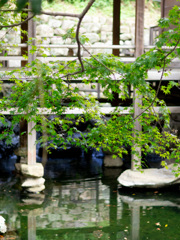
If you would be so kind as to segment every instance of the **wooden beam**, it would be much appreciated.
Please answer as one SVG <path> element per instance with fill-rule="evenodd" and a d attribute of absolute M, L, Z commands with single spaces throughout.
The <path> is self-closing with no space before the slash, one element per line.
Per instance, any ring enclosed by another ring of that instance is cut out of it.
<path fill-rule="evenodd" d="M 144 16 L 145 0 L 136 0 L 136 6 L 135 33 L 135 56 L 136 58 L 143 54 L 144 50 Z M 139 145 L 135 145 L 136 147 L 136 151 L 138 155 L 138 157 L 136 154 L 132 154 L 131 167 L 132 170 L 134 170 L 138 169 L 141 165 L 141 151 L 140 147 L 137 146 Z M 136 90 L 134 90 L 133 104 L 134 108 L 134 118 L 140 114 L 141 112 L 141 110 L 138 105 L 142 105 L 142 99 L 140 95 L 139 97 Z M 142 131 L 142 128 L 140 123 L 137 118 L 137 120 L 135 122 L 134 130 L 138 132 Z"/>

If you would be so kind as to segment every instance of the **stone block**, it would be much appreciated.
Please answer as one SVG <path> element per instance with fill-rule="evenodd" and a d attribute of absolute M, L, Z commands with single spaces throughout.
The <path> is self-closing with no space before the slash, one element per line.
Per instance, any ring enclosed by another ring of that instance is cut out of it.
<path fill-rule="evenodd" d="M 89 39 L 90 43 L 92 43 L 99 42 L 100 38 L 98 34 L 94 33 L 86 33 L 85 36 Z"/>
<path fill-rule="evenodd" d="M 45 185 L 42 185 L 38 187 L 32 187 L 25 189 L 29 192 L 34 193 L 38 193 L 44 190 L 45 189 Z"/>
<path fill-rule="evenodd" d="M 117 157 L 115 159 L 111 157 L 113 156 L 111 155 L 106 155 L 104 158 L 104 166 L 107 167 L 121 167 L 123 164 L 123 162 L 121 158 Z"/>
<path fill-rule="evenodd" d="M 44 178 L 28 178 L 24 180 L 21 186 L 24 187 L 38 187 L 44 184 L 45 180 Z"/>
<path fill-rule="evenodd" d="M 58 36 L 51 38 L 50 42 L 52 43 L 50 44 L 60 45 L 64 44 L 64 41 L 62 37 Z"/>
<path fill-rule="evenodd" d="M 51 17 L 47 15 L 43 15 L 43 14 L 39 16 L 40 21 L 39 19 L 39 21 L 42 23 L 48 23 L 50 18 Z"/>
<path fill-rule="evenodd" d="M 58 28 L 54 29 L 54 35 L 61 36 L 65 35 L 66 33 L 66 31 L 61 28 Z"/>
<path fill-rule="evenodd" d="M 52 48 L 50 52 L 51 52 L 51 55 L 58 56 L 67 56 L 68 54 L 68 49 L 66 48 Z"/>
<path fill-rule="evenodd" d="M 49 26 L 53 28 L 58 28 L 62 25 L 62 21 L 55 19 L 50 19 L 48 23 Z"/>
<path fill-rule="evenodd" d="M 32 165 L 25 164 L 21 164 L 21 173 L 26 176 L 35 177 L 39 178 L 43 176 L 44 174 L 44 168 L 42 164 L 41 163 L 37 163 Z"/>
<path fill-rule="evenodd" d="M 21 61 L 17 60 L 9 60 L 9 67 L 18 67 L 16 68 L 21 67 Z"/>
<path fill-rule="evenodd" d="M 41 36 L 42 37 L 52 37 L 54 35 L 53 28 L 49 26 L 46 24 L 42 24 L 38 26 L 37 25 L 36 31 L 37 35 Z"/>
<path fill-rule="evenodd" d="M 106 25 L 108 24 L 104 25 L 103 25 L 101 29 L 102 31 L 111 32 L 112 30 L 112 25 L 108 25 L 110 24 Z"/>
<path fill-rule="evenodd" d="M 61 27 L 62 27 L 62 29 L 66 31 L 67 30 L 75 26 L 76 23 L 74 21 L 70 20 L 64 20 Z"/>

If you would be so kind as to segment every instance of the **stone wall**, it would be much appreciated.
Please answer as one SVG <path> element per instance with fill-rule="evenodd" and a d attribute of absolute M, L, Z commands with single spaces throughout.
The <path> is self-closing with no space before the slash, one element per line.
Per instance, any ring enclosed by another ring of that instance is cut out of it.
<path fill-rule="evenodd" d="M 68 37 L 65 41 L 62 36 L 67 33 L 67 30 L 77 25 L 77 20 L 69 17 L 62 17 L 60 16 L 54 17 L 46 15 L 41 15 L 36 18 L 37 26 L 36 32 L 37 34 L 37 43 L 47 44 L 54 45 L 73 44 L 76 42 Z M 108 45 L 112 45 L 112 17 L 107 17 L 100 15 L 87 16 L 83 20 L 80 31 L 80 33 L 86 36 L 89 40 L 89 44 L 99 46 Z M 128 18 L 128 20 L 121 20 L 121 38 L 120 45 L 134 45 L 135 39 L 135 18 Z M 20 30 L 18 29 L 17 31 L 11 30 L 6 35 L 4 30 L 0 31 L 0 38 L 3 37 L 4 41 L 10 44 L 16 44 L 20 43 Z M 70 50 L 66 48 L 47 48 L 43 51 L 49 56 L 67 56 Z M 157 16 L 150 22 L 151 17 L 150 16 L 147 22 L 145 19 L 144 36 L 144 41 L 145 45 L 149 45 L 149 35 L 150 27 L 156 25 Z M 103 53 L 112 53 L 112 49 L 94 49 L 90 50 L 92 54 Z M 13 55 L 20 55 L 20 48 L 12 48 L 8 50 L 8 54 Z M 9 60 L 9 67 L 16 67 L 20 66 L 20 61 Z M 133 51 L 122 50 L 120 55 L 132 55 Z M 76 56 L 76 50 L 74 50 L 73 55 Z M 87 54 L 81 53 L 85 56 Z"/>

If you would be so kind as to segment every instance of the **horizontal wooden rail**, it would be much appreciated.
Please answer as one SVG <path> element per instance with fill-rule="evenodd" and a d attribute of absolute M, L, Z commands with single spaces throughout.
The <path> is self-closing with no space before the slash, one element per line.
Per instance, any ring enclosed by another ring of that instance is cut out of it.
<path fill-rule="evenodd" d="M 107 44 L 103 45 L 98 45 L 99 44 L 95 45 L 84 45 L 85 48 L 90 49 L 135 49 L 135 45 L 111 45 Z M 74 49 L 78 48 L 78 45 L 74 44 L 36 44 L 35 46 L 38 48 L 72 48 Z M 13 48 L 26 47 L 29 45 L 27 44 L 5 44 L 1 47 L 8 48 Z M 144 49 L 151 49 L 155 47 L 154 45 L 144 45 Z M 173 47 L 164 46 L 163 49 L 165 49 L 169 50 L 175 48 Z"/>
<path fill-rule="evenodd" d="M 180 81 L 180 69 L 173 69 L 169 72 L 168 76 L 163 76 L 162 80 L 165 81 Z M 162 71 L 153 70 L 149 70 L 148 73 L 148 78 L 145 80 L 150 81 L 159 81 L 161 79 Z M 23 81 L 29 81 L 33 80 L 33 78 L 27 77 L 21 77 L 17 75 L 16 78 Z M 83 83 L 83 80 L 81 79 L 69 79 L 68 83 Z M 114 74 L 111 79 L 113 82 L 113 80 L 120 81 L 120 75 L 116 74 L 115 73 L 116 78 L 114 78 Z M 10 79 L 10 78 L 7 74 L 7 76 L 3 76 L 1 77 L 1 81 L 6 81 Z M 3 73 L 5 71 L 8 71 L 8 67 L 7 70 L 6 69 L 6 68 L 1 69 L 0 67 L 0 73 Z M 92 82 L 98 82 L 98 79 L 94 79 L 94 80 L 91 79 Z M 13 78 L 11 78 L 11 80 L 12 82 Z"/>
<path fill-rule="evenodd" d="M 116 108 L 121 114 L 130 114 L 133 108 L 131 107 L 99 107 L 99 111 L 103 114 L 109 115 L 113 114 Z M 69 114 L 79 115 L 84 114 L 86 111 L 84 109 L 74 108 L 73 109 L 67 108 L 64 113 L 61 114 L 66 115 L 71 115 Z M 44 108 L 38 108 L 37 111 L 37 115 L 51 115 L 56 114 L 53 110 Z M 4 111 L 0 111 L 0 114 L 7 115 L 13 115 L 26 114 L 25 112 L 20 113 L 18 112 L 18 108 L 12 108 L 12 109 Z M 172 113 L 180 113 L 180 107 L 176 107 L 172 106 L 173 107 L 168 107 L 169 111 Z M 160 113 L 162 113 L 162 107 L 154 107 L 155 112 Z M 13 114 L 11 113 L 14 112 Z"/>

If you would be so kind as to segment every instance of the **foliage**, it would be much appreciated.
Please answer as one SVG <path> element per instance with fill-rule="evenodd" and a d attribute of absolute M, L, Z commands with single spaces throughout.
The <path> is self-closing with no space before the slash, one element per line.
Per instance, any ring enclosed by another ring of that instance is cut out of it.
<path fill-rule="evenodd" d="M 112 55 L 99 54 L 83 61 L 85 71 L 82 71 L 82 65 L 78 61 L 64 62 L 58 62 L 46 64 L 36 60 L 21 70 L 6 73 L 15 84 L 9 97 L 4 97 L 1 101 L 1 110 L 9 110 L 14 114 L 12 128 L 1 133 L 1 140 L 4 136 L 9 142 L 9 137 L 14 125 L 22 119 L 35 122 L 35 129 L 42 134 L 39 141 L 48 148 L 52 146 L 56 148 L 59 145 L 66 148 L 69 143 L 85 149 L 89 147 L 105 149 L 119 156 L 123 154 L 127 154 L 127 148 L 131 147 L 133 153 L 138 155 L 135 146 L 141 147 L 142 151 L 146 154 L 149 152 L 159 154 L 162 158 L 180 160 L 180 143 L 178 138 L 170 133 L 169 122 L 169 112 L 164 101 L 158 99 L 157 94 L 146 80 L 148 75 L 148 70 L 155 68 L 165 74 L 165 69 L 175 57 L 179 57 L 180 53 L 179 49 L 180 45 L 179 41 L 180 37 L 180 16 L 179 7 L 175 7 L 170 12 L 168 19 L 162 19 L 158 22 L 160 27 L 165 28 L 174 25 L 172 29 L 165 31 L 159 36 L 155 47 L 138 58 L 134 63 L 128 64 L 122 63 L 119 59 Z M 100 112 L 98 104 L 93 97 L 84 97 L 80 95 L 78 87 L 71 87 L 71 80 L 75 81 L 81 79 L 85 84 L 96 83 L 98 82 L 102 88 L 104 96 L 109 100 L 113 99 L 114 93 L 118 93 L 123 100 L 129 98 L 129 85 L 138 92 L 138 97 L 142 96 L 142 102 L 139 106 L 142 112 L 137 118 L 143 128 L 142 132 L 136 131 L 133 127 L 136 120 L 133 116 L 134 111 L 132 107 L 129 115 L 122 114 L 121 108 L 117 107 L 112 113 L 112 117 L 108 119 Z M 89 127 L 88 131 L 84 134 L 79 131 L 78 127 L 83 121 L 90 122 L 93 118 L 94 123 L 94 127 Z M 81 109 L 85 112 L 79 116 L 72 115 L 66 115 L 66 108 L 72 109 L 76 108 Z M 173 86 L 177 86 L 176 82 L 170 83 L 166 88 L 161 86 L 161 80 L 158 88 L 168 94 Z M 23 80 L 23 76 L 30 78 L 30 80 Z M 159 107 L 159 113 L 156 112 L 155 107 Z M 53 117 L 49 117 L 48 112 L 53 114 Z M 32 51 L 39 51 L 35 47 Z M 67 34 L 73 34 L 73 30 Z M 45 109 L 44 113 L 41 112 Z"/>

